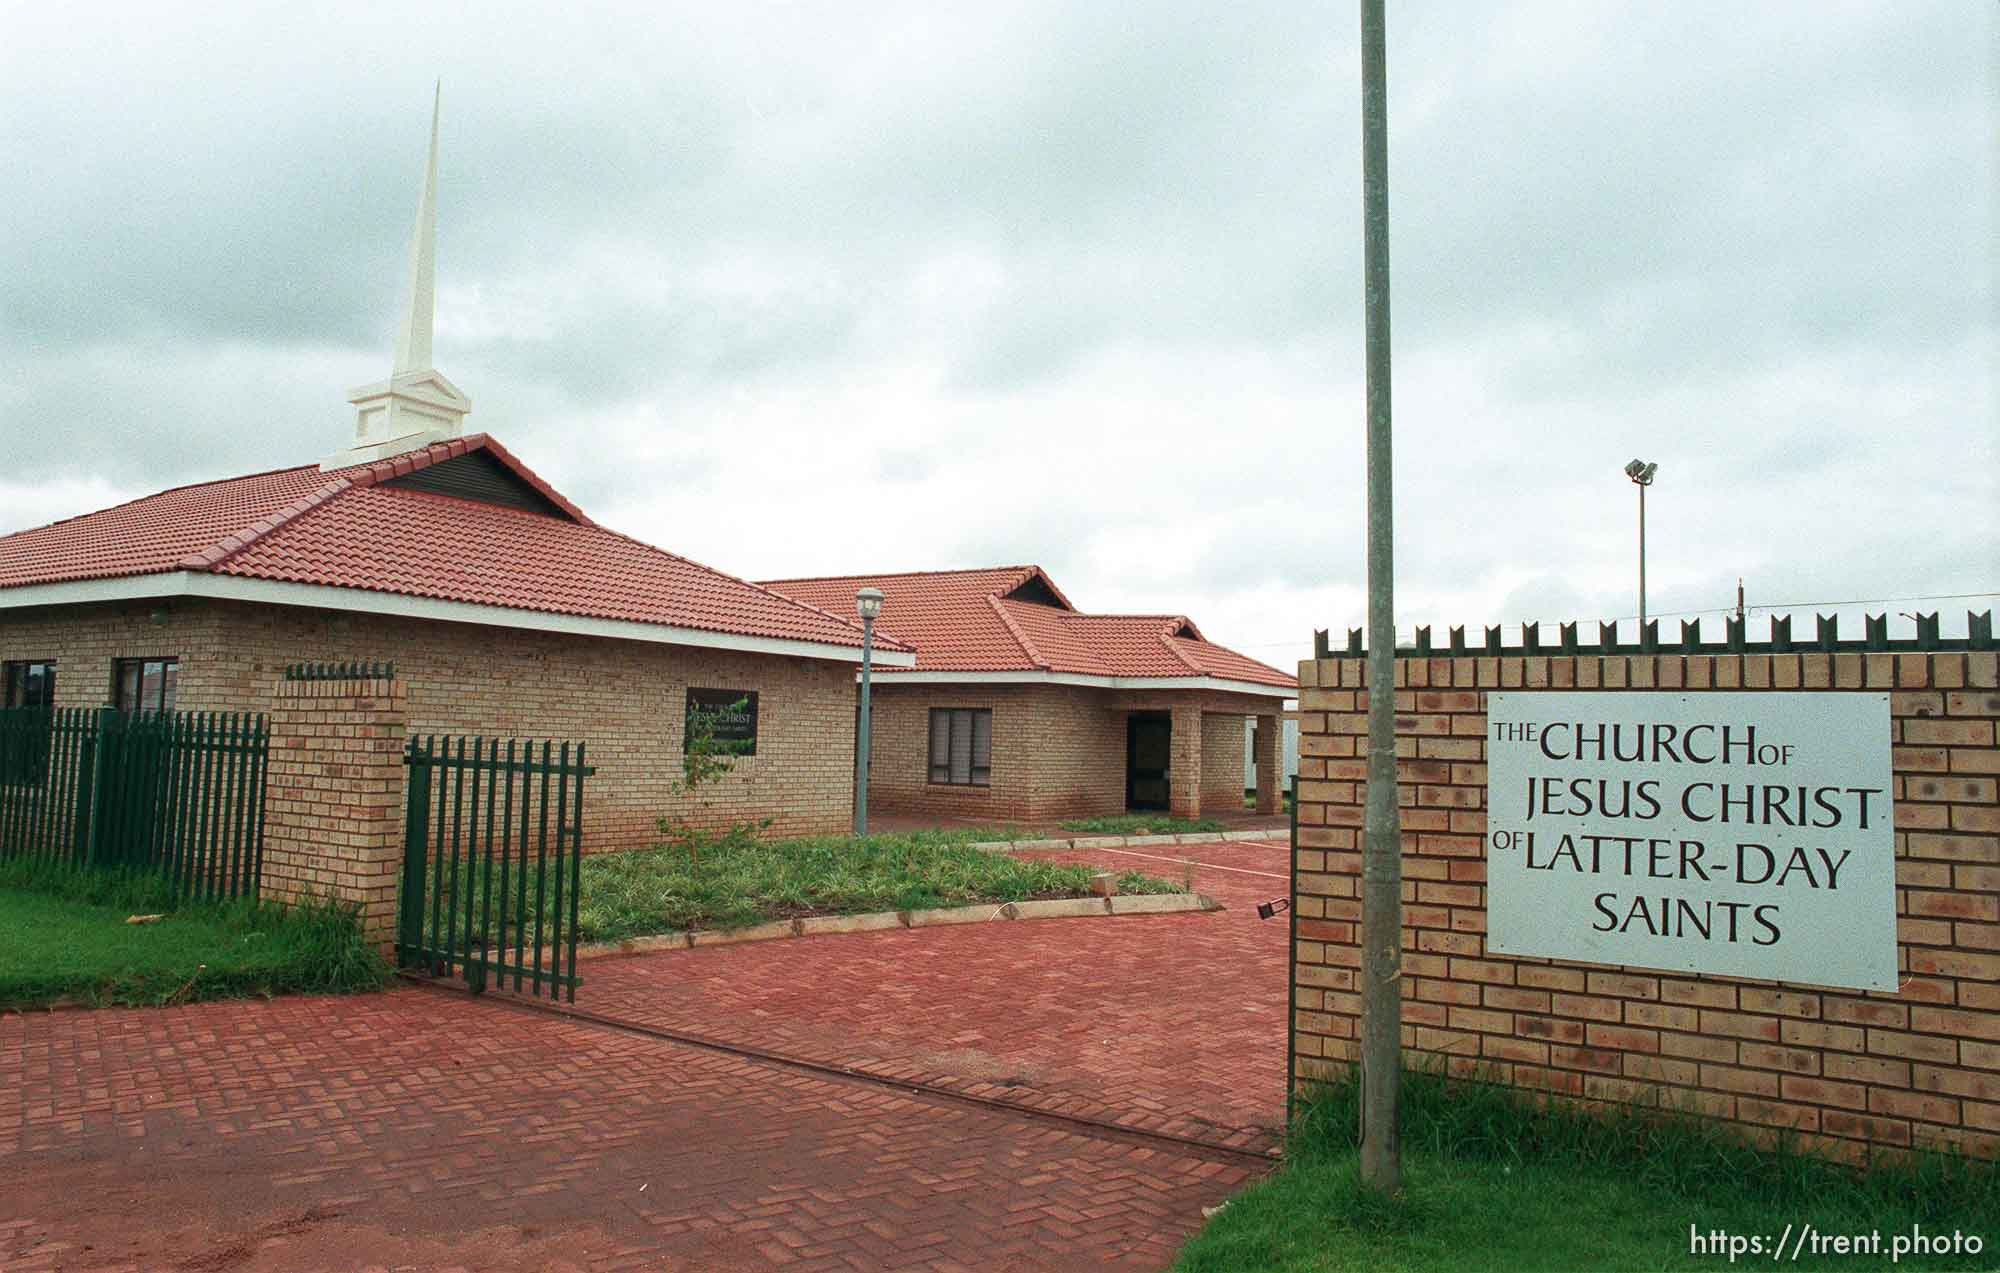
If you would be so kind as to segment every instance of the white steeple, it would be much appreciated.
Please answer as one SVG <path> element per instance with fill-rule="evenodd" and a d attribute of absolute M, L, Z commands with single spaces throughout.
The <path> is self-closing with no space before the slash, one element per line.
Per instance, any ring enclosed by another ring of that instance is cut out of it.
<path fill-rule="evenodd" d="M 428 161 L 410 246 L 410 285 L 389 380 L 354 389 L 347 399 L 358 409 L 353 445 L 321 461 L 322 471 L 385 458 L 463 435 L 463 417 L 470 412 L 471 401 L 431 365 L 435 298 L 435 224 L 440 84 L 435 95 Z"/>

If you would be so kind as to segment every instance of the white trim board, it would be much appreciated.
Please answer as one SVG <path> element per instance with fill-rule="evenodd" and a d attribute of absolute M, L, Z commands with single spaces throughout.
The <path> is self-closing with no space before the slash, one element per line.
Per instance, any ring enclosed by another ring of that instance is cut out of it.
<path fill-rule="evenodd" d="M 1169 677 L 1157 676 L 1124 677 L 1042 671 L 932 671 L 914 670 L 886 676 L 876 683 L 877 687 L 917 684 L 926 685 L 982 685 L 1047 684 L 1122 690 L 1161 690 L 1226 692 L 1285 700 L 1297 698 L 1296 688 L 1202 676 Z"/>
<path fill-rule="evenodd" d="M 0 609 L 181 598 L 202 598 L 343 611 L 750 653 L 859 663 L 860 648 L 795 639 L 747 636 L 625 620 L 595 618 L 349 588 L 245 578 L 192 571 L 175 571 L 151 574 L 0 589 Z M 883 667 L 914 667 L 915 654 L 877 648 L 872 658 Z"/>

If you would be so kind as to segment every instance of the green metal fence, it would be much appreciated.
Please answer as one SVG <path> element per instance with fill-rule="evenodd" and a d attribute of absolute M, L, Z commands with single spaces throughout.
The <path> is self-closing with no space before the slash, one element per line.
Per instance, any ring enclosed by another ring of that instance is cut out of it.
<path fill-rule="evenodd" d="M 492 984 L 575 1000 L 578 897 L 584 780 L 595 771 L 585 763 L 584 744 L 432 736 L 409 742 L 405 756 L 409 771 L 404 869 L 399 903 L 398 954 L 401 966 L 465 980 L 476 993 Z"/>
<path fill-rule="evenodd" d="M 0 859 L 31 857 L 83 866 L 160 871 L 188 898 L 255 897 L 261 878 L 268 730 L 262 714 L 234 713 L 129 714 L 103 709 L 0 709 Z"/>

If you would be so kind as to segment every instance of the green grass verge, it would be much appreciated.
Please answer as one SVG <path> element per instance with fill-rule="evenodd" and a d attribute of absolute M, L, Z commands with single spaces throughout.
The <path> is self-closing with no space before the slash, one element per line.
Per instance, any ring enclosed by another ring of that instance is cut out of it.
<path fill-rule="evenodd" d="M 363 940 L 352 910 L 324 903 L 289 908 L 251 902 L 179 903 L 157 877 L 76 870 L 16 859 L 0 864 L 0 1008 L 29 1008 L 69 1001 L 90 1004 L 154 1005 L 203 999 L 296 993 L 326 993 L 379 989 L 391 974 L 386 962 Z M 127 924 L 128 916 L 155 913 L 166 917 L 150 924 Z"/>
<path fill-rule="evenodd" d="M 2000 1259 L 2000 1167 L 1934 1153 L 1886 1160 L 1865 1172 L 1788 1149 L 1757 1149 L 1726 1126 L 1680 1114 L 1625 1110 L 1601 1116 L 1561 1106 L 1543 1107 L 1503 1088 L 1412 1073 L 1404 1085 L 1404 1194 L 1392 1202 L 1361 1186 L 1355 1144 L 1359 1093 L 1351 1082 L 1322 1088 L 1299 1114 L 1281 1171 L 1241 1192 L 1184 1248 L 1175 1267 L 1181 1273 L 1330 1273 L 1334 1271 L 1727 1269 L 1728 1254 L 1691 1251 L 1690 1228 L 1763 1239 L 1761 1255 L 1738 1254 L 1737 1267 L 1767 1266 L 1786 1225 L 1813 1225 L 1819 1234 L 1882 1234 L 1879 1256 L 1806 1251 L 1789 1267 L 1851 1270 L 1891 1267 L 1890 1244 L 1896 1235 L 1977 1234 L 1983 1252 L 1902 1256 L 1898 1269 L 1993 1269 Z"/>
<path fill-rule="evenodd" d="M 968 846 L 991 833 L 980 829 L 950 829 L 898 834 L 763 841 L 741 831 L 703 842 L 694 861 L 685 846 L 670 845 L 585 858 L 579 900 L 579 936 L 587 942 L 690 929 L 727 929 L 807 915 L 834 915 L 1087 895 L 1092 867 L 1034 861 Z M 1128 871 L 1117 878 L 1121 893 L 1185 892 L 1178 883 Z"/>
<path fill-rule="evenodd" d="M 1226 824 L 1211 818 L 1182 818 L 1163 813 L 1135 813 L 1129 814 L 1067 820 L 1059 824 L 1062 829 L 1082 834 L 1107 835 L 1179 834 L 1223 831 Z"/>

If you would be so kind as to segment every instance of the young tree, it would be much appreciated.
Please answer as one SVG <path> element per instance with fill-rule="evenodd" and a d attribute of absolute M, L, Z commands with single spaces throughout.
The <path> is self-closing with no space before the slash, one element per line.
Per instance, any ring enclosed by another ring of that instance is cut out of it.
<path fill-rule="evenodd" d="M 705 810 L 712 807 L 712 797 L 703 795 L 734 769 L 737 758 L 748 752 L 752 745 L 749 741 L 717 738 L 717 725 L 723 718 L 744 709 L 749 701 L 745 698 L 732 703 L 712 707 L 690 704 L 687 713 L 687 729 L 682 758 L 682 775 L 673 785 L 674 795 L 695 800 Z M 659 818 L 659 829 L 682 842 L 689 850 L 691 870 L 697 867 L 703 834 L 683 816 Z"/>

